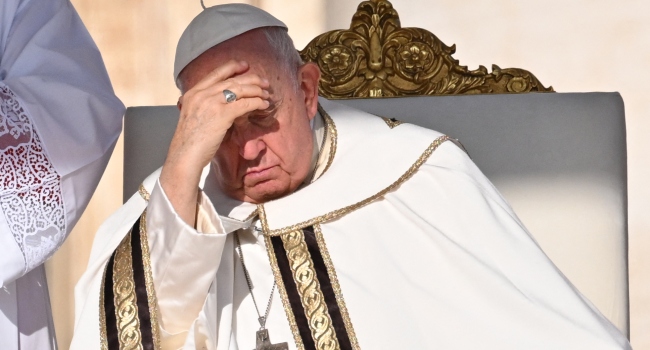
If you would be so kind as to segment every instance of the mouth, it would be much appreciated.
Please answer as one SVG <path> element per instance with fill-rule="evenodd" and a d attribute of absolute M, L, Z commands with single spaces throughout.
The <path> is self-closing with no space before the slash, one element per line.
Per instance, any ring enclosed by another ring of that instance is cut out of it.
<path fill-rule="evenodd" d="M 249 169 L 244 176 L 245 182 L 254 184 L 268 180 L 270 176 L 272 171 L 275 166 L 264 168 L 259 168 Z"/>

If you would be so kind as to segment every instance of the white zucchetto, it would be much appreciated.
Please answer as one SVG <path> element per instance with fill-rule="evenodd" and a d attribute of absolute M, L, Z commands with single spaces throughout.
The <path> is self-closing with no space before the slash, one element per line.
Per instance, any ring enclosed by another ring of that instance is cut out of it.
<path fill-rule="evenodd" d="M 281 27 L 287 29 L 285 24 L 270 14 L 256 7 L 250 5 L 237 3 L 220 5 L 207 8 L 194 18 L 180 37 L 176 51 L 174 67 L 174 78 L 177 85 L 180 72 L 191 62 L 207 50 L 220 43 L 254 29 L 264 27 Z"/>

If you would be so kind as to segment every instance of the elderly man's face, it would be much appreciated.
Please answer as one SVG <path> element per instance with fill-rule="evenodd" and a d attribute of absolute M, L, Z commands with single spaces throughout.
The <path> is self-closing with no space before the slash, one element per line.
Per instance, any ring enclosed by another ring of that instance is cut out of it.
<path fill-rule="evenodd" d="M 189 65 L 184 84 L 186 88 L 190 88 L 212 70 L 232 59 L 248 62 L 250 69 L 245 74 L 255 73 L 270 82 L 270 106 L 268 110 L 252 112 L 237 118 L 223 140 L 213 160 L 218 171 L 217 178 L 221 188 L 227 195 L 240 200 L 255 203 L 262 203 L 288 194 L 296 190 L 305 179 L 310 169 L 313 144 L 310 122 L 316 113 L 318 70 L 314 65 L 303 66 L 299 71 L 297 84 L 291 81 L 287 74 L 269 59 L 267 38 L 258 29 L 229 40 L 206 52 Z"/>

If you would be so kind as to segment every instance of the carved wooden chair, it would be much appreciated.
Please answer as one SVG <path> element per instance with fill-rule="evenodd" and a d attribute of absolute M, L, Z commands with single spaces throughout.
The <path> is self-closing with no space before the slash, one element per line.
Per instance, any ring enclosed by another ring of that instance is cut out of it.
<path fill-rule="evenodd" d="M 330 31 L 315 38 L 300 54 L 305 61 L 317 62 L 321 69 L 320 95 L 389 119 L 393 118 L 431 128 L 461 140 L 475 162 L 508 200 L 531 233 L 564 274 L 618 327 L 629 334 L 629 315 L 627 260 L 627 194 L 625 124 L 622 98 L 616 93 L 554 93 L 552 88 L 545 88 L 533 74 L 522 69 L 493 67 L 490 74 L 485 67 L 469 70 L 452 57 L 456 46 L 449 47 L 428 31 L 416 28 L 402 28 L 397 13 L 387 0 L 362 1 L 353 17 L 350 29 Z M 178 117 L 176 106 L 130 107 L 125 115 L 124 199 L 129 198 L 143 179 L 162 164 Z"/>

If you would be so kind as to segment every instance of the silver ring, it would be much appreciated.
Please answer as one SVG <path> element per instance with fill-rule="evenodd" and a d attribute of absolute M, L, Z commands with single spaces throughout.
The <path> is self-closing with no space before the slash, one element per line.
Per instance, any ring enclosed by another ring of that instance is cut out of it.
<path fill-rule="evenodd" d="M 231 103 L 237 100 L 237 98 L 236 94 L 229 90 L 226 89 L 222 91 L 225 97 L 226 103 Z"/>

